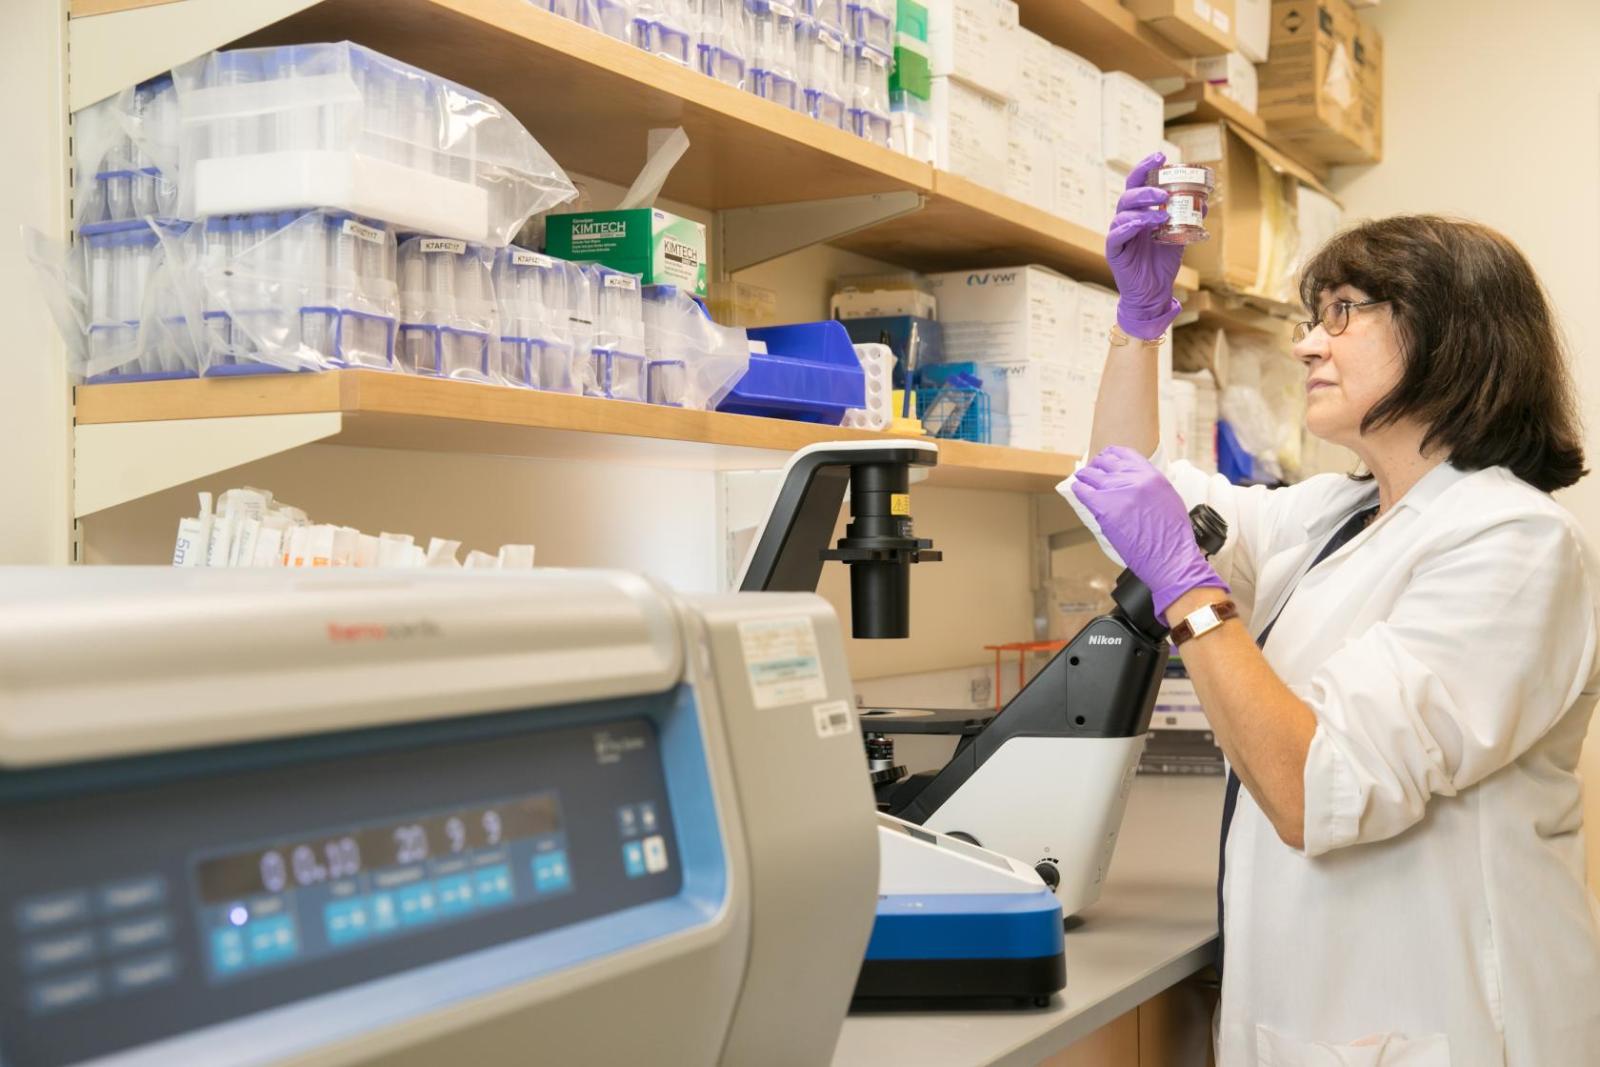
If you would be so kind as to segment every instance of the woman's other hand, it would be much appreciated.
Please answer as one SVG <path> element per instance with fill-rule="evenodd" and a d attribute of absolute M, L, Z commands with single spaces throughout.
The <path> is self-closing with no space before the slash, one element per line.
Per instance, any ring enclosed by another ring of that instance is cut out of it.
<path fill-rule="evenodd" d="M 1150 340 L 1163 334 L 1182 309 L 1172 293 L 1184 246 L 1157 243 L 1153 233 L 1169 220 L 1165 207 L 1170 195 L 1163 189 L 1145 186 L 1150 171 L 1164 164 L 1165 156 L 1156 152 L 1142 161 L 1130 172 L 1107 238 L 1106 256 L 1120 296 L 1117 317 L 1119 326 L 1129 335 Z"/>
<path fill-rule="evenodd" d="M 1167 609 L 1186 592 L 1201 587 L 1228 588 L 1207 560 L 1196 541 L 1185 505 L 1167 478 L 1141 454 L 1123 447 L 1111 446 L 1102 451 L 1073 477 L 1072 492 L 1094 517 L 1103 535 L 1129 568 L 1150 588 L 1156 613 L 1164 622 Z"/>

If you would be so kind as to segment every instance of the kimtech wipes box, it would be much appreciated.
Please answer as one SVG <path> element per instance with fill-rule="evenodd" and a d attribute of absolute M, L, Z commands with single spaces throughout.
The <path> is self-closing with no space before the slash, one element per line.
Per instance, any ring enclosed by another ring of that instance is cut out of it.
<path fill-rule="evenodd" d="M 567 260 L 598 263 L 616 270 L 640 275 L 644 284 L 676 284 L 704 297 L 707 293 L 706 229 L 703 225 L 654 207 L 548 215 L 546 245 L 549 254 Z"/>

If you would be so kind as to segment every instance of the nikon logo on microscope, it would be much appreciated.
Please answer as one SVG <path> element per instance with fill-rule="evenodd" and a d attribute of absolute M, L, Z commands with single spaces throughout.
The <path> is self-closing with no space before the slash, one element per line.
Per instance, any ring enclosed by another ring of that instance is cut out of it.
<path fill-rule="evenodd" d="M 1093 635 L 1088 636 L 1088 645 L 1104 645 L 1119 646 L 1123 643 L 1123 639 L 1119 636 Z"/>

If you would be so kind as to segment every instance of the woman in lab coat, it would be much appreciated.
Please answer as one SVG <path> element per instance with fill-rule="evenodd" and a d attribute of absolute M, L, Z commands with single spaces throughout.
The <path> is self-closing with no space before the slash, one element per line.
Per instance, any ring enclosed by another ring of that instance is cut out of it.
<path fill-rule="evenodd" d="M 1600 909 L 1586 887 L 1581 795 L 1576 765 L 1598 692 L 1594 562 L 1572 517 L 1548 495 L 1585 474 L 1572 387 L 1549 306 L 1526 260 L 1506 238 L 1477 224 L 1423 216 L 1374 221 L 1339 234 L 1305 268 L 1300 295 L 1314 319 L 1297 329 L 1293 355 L 1307 369 L 1307 428 L 1360 457 L 1363 476 L 1321 475 L 1284 489 L 1241 488 L 1158 454 L 1157 342 L 1179 310 L 1171 292 L 1182 249 L 1151 241 L 1166 216 L 1166 193 L 1142 187 L 1155 156 L 1131 173 L 1106 245 L 1121 300 L 1093 423 L 1092 459 L 1060 488 L 1109 548 L 1152 588 L 1232 770 L 1219 893 L 1224 935 L 1217 1048 L 1220 1067 L 1362 1064 L 1371 1067 L 1581 1067 L 1600 1064 Z M 1209 563 L 1196 547 L 1185 511 L 1204 501 L 1229 522 L 1227 546 Z"/>

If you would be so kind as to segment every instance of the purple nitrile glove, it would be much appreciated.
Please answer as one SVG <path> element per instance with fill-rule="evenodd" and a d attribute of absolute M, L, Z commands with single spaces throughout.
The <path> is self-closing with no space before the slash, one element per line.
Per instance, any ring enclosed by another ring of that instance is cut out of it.
<path fill-rule="evenodd" d="M 1167 609 L 1186 592 L 1203 586 L 1230 590 L 1207 560 L 1195 538 L 1187 511 L 1175 488 L 1147 458 L 1128 448 L 1114 446 L 1105 449 L 1075 475 L 1072 491 L 1098 522 L 1102 533 L 1126 564 L 1150 589 L 1157 616 L 1165 623 Z"/>
<path fill-rule="evenodd" d="M 1182 309 L 1172 292 L 1185 247 L 1155 242 L 1154 232 L 1170 219 L 1164 207 L 1170 196 L 1164 189 L 1145 186 L 1149 172 L 1165 163 L 1164 155 L 1156 152 L 1139 163 L 1129 174 L 1107 237 L 1106 256 L 1120 297 L 1117 310 L 1117 322 L 1128 335 L 1148 340 L 1161 336 Z"/>

